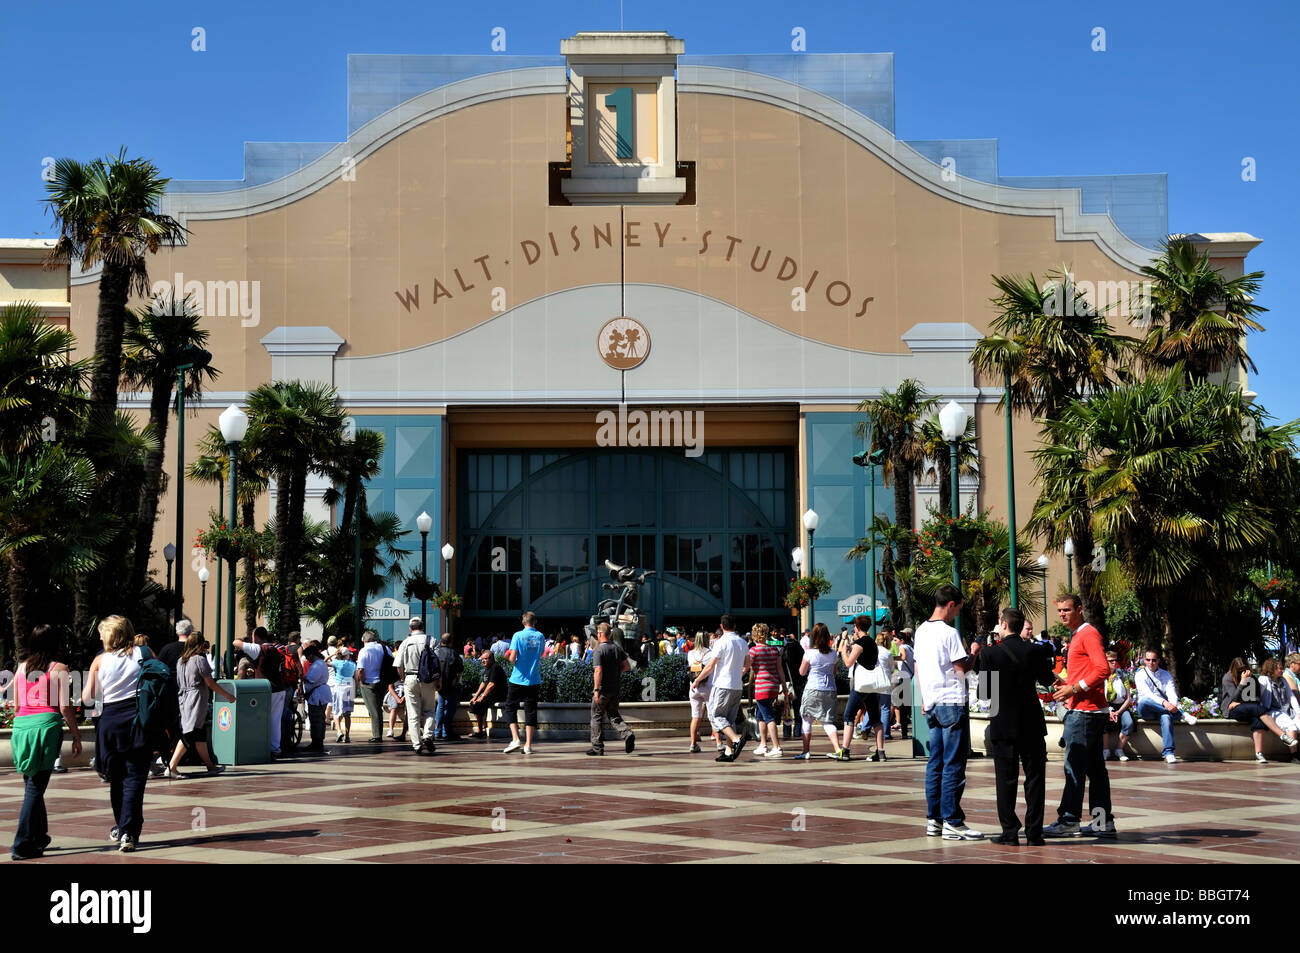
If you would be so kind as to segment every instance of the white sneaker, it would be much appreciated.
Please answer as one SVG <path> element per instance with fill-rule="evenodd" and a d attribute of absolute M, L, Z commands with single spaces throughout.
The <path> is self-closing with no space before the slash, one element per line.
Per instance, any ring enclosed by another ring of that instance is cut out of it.
<path fill-rule="evenodd" d="M 699 744 L 692 744 L 687 748 L 687 753 L 700 753 L 701 749 Z"/>
<path fill-rule="evenodd" d="M 1121 750 L 1118 753 L 1118 760 L 1122 762 L 1126 762 L 1130 760 L 1129 756 Z"/>
<path fill-rule="evenodd" d="M 1106 761 L 1111 760 L 1112 754 L 1109 749 L 1103 749 L 1103 760 Z"/>
<path fill-rule="evenodd" d="M 944 822 L 942 829 L 942 835 L 943 839 L 955 840 L 976 840 L 983 839 L 985 835 L 981 832 L 975 830 L 963 824 L 958 825 L 954 825 Z"/>
<path fill-rule="evenodd" d="M 1195 716 L 1189 713 L 1183 712 L 1183 722 L 1189 726 L 1194 726 L 1200 720 Z"/>
<path fill-rule="evenodd" d="M 928 836 L 941 836 L 943 824 L 937 819 L 927 819 L 926 834 Z"/>
<path fill-rule="evenodd" d="M 1165 756 L 1165 760 L 1167 764 L 1176 764 L 1178 759 L 1175 755 L 1171 753 Z"/>
<path fill-rule="evenodd" d="M 529 755 L 533 752 L 532 751 L 530 746 L 525 745 L 522 750 L 522 754 Z"/>
<path fill-rule="evenodd" d="M 775 759 L 783 757 L 783 752 L 781 748 L 770 748 L 764 753 L 764 758 Z"/>
<path fill-rule="evenodd" d="M 516 739 L 511 742 L 503 751 L 503 753 L 511 753 L 522 748 L 522 743 Z"/>
<path fill-rule="evenodd" d="M 394 739 L 394 732 L 390 729 L 385 732 L 385 737 L 389 739 Z"/>
<path fill-rule="evenodd" d="M 764 745 L 760 745 L 753 750 L 753 754 L 756 756 L 765 756 L 768 750 L 768 748 Z"/>

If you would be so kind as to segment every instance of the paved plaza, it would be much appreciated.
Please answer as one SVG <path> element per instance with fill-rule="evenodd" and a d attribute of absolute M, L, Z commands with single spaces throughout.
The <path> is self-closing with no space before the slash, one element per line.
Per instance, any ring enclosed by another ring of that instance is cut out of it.
<path fill-rule="evenodd" d="M 145 804 L 146 823 L 139 853 L 123 856 L 105 842 L 111 822 L 107 789 L 89 769 L 54 777 L 47 798 L 54 844 L 45 859 L 24 864 L 273 863 L 664 863 L 668 862 L 795 863 L 1294 863 L 1300 856 L 1300 828 L 1293 811 L 1300 794 L 1300 764 L 1130 762 L 1110 765 L 1119 836 L 1115 841 L 1073 840 L 1036 848 L 948 841 L 924 836 L 923 762 L 906 759 L 910 741 L 892 741 L 890 763 L 835 763 L 821 757 L 810 763 L 786 759 L 775 763 L 744 755 L 735 765 L 714 763 L 712 754 L 683 754 L 683 738 L 646 738 L 629 757 L 615 743 L 603 759 L 585 757 L 585 742 L 542 742 L 531 756 L 501 754 L 502 742 L 443 745 L 435 758 L 416 758 L 403 743 L 332 745 L 333 757 L 230 769 L 222 777 L 149 781 Z M 964 804 L 971 827 L 996 834 L 992 760 L 972 757 Z M 10 840 L 22 796 L 22 779 L 8 771 L 0 776 L 0 835 Z M 1048 765 L 1048 821 L 1052 820 L 1064 777 L 1058 753 Z"/>

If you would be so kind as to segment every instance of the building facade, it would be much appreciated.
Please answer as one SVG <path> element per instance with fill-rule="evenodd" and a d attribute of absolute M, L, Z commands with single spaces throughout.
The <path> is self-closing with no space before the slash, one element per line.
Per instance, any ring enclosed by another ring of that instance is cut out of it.
<path fill-rule="evenodd" d="M 393 510 L 412 532 L 422 510 L 434 517 L 430 566 L 444 540 L 456 546 L 449 570 L 466 601 L 458 627 L 507 631 L 529 607 L 554 624 L 576 625 L 600 599 L 606 558 L 658 571 L 641 602 L 652 624 L 714 622 L 720 610 L 780 622 L 793 545 L 809 546 L 798 516 L 810 506 L 820 515 L 813 556 L 834 587 L 814 608 L 817 620 L 838 623 L 837 600 L 870 590 L 866 564 L 843 558 L 869 524 L 867 471 L 853 464 L 861 402 L 914 377 L 941 403 L 955 399 L 974 415 L 983 467 L 962 484 L 962 498 L 1005 518 L 1007 493 L 1000 382 L 976 380 L 967 357 L 991 321 L 992 274 L 1045 274 L 1066 264 L 1082 286 L 1124 305 L 1168 225 L 1164 176 L 1003 179 L 994 140 L 903 142 L 894 136 L 892 55 L 686 56 L 682 40 L 658 33 L 573 36 L 556 57 L 354 56 L 349 59 L 349 137 L 344 143 L 248 144 L 242 182 L 172 182 L 165 208 L 190 230 L 185 245 L 164 249 L 149 263 L 156 290 L 192 294 L 202 303 L 219 377 L 186 432 L 194 441 L 225 407 L 269 379 L 306 379 L 335 385 L 359 425 L 385 434 L 382 474 L 367 486 L 371 510 Z M 97 275 L 73 271 L 70 318 L 83 348 L 93 343 Z M 1032 421 L 1015 421 L 1018 522 L 1032 509 Z M 1243 235 L 1206 235 L 1218 265 L 1236 275 L 1255 240 Z M 186 496 L 185 524 L 198 530 L 217 501 L 195 487 Z M 156 549 L 171 537 L 170 500 L 163 500 Z M 877 484 L 876 511 L 892 517 L 892 492 Z M 919 487 L 917 513 L 938 501 L 934 487 Z M 326 517 L 320 485 L 311 487 L 313 516 Z"/>

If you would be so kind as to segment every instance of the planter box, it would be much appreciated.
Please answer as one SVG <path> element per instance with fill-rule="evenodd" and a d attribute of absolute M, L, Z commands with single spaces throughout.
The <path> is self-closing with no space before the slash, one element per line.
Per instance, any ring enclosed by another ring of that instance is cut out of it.
<path fill-rule="evenodd" d="M 72 754 L 72 740 L 65 727 L 61 755 L 63 765 L 70 768 L 88 766 L 95 753 L 95 733 L 92 726 L 81 725 L 82 751 L 79 757 L 74 758 Z M 12 729 L 0 729 L 0 769 L 12 770 L 14 766 L 12 746 Z"/>
<path fill-rule="evenodd" d="M 1200 719 L 1194 727 L 1177 722 L 1173 726 L 1176 756 L 1181 760 L 1232 761 L 1254 761 L 1254 746 L 1249 724 L 1229 719 Z M 1127 754 L 1143 759 L 1158 760 L 1162 759 L 1162 741 L 1159 722 L 1137 720 L 1135 734 L 1127 740 Z M 987 715 L 971 713 L 971 750 L 983 754 L 988 754 L 987 733 L 990 721 Z M 1048 715 L 1046 719 L 1048 756 L 1058 752 L 1064 726 L 1060 718 Z M 1286 759 L 1292 751 L 1270 732 L 1265 739 L 1264 752 L 1270 759 Z"/>

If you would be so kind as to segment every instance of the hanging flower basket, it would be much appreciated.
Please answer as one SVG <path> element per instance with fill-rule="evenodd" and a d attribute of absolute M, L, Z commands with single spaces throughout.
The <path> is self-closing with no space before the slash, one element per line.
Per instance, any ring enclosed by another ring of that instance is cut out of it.
<path fill-rule="evenodd" d="M 195 539 L 195 545 L 203 549 L 208 556 L 224 560 L 236 561 L 251 557 L 257 558 L 260 547 L 260 535 L 255 529 L 241 524 L 233 526 L 215 520 L 208 529 L 199 532 Z"/>
<path fill-rule="evenodd" d="M 441 609 L 453 613 L 459 610 L 462 605 L 462 599 L 456 592 L 440 592 L 433 596 L 429 603 L 436 609 Z"/>
<path fill-rule="evenodd" d="M 831 586 L 822 572 L 818 570 L 812 577 L 800 577 L 792 580 L 790 589 L 785 599 L 786 607 L 796 611 L 805 608 L 816 599 L 826 595 L 831 591 Z"/>

